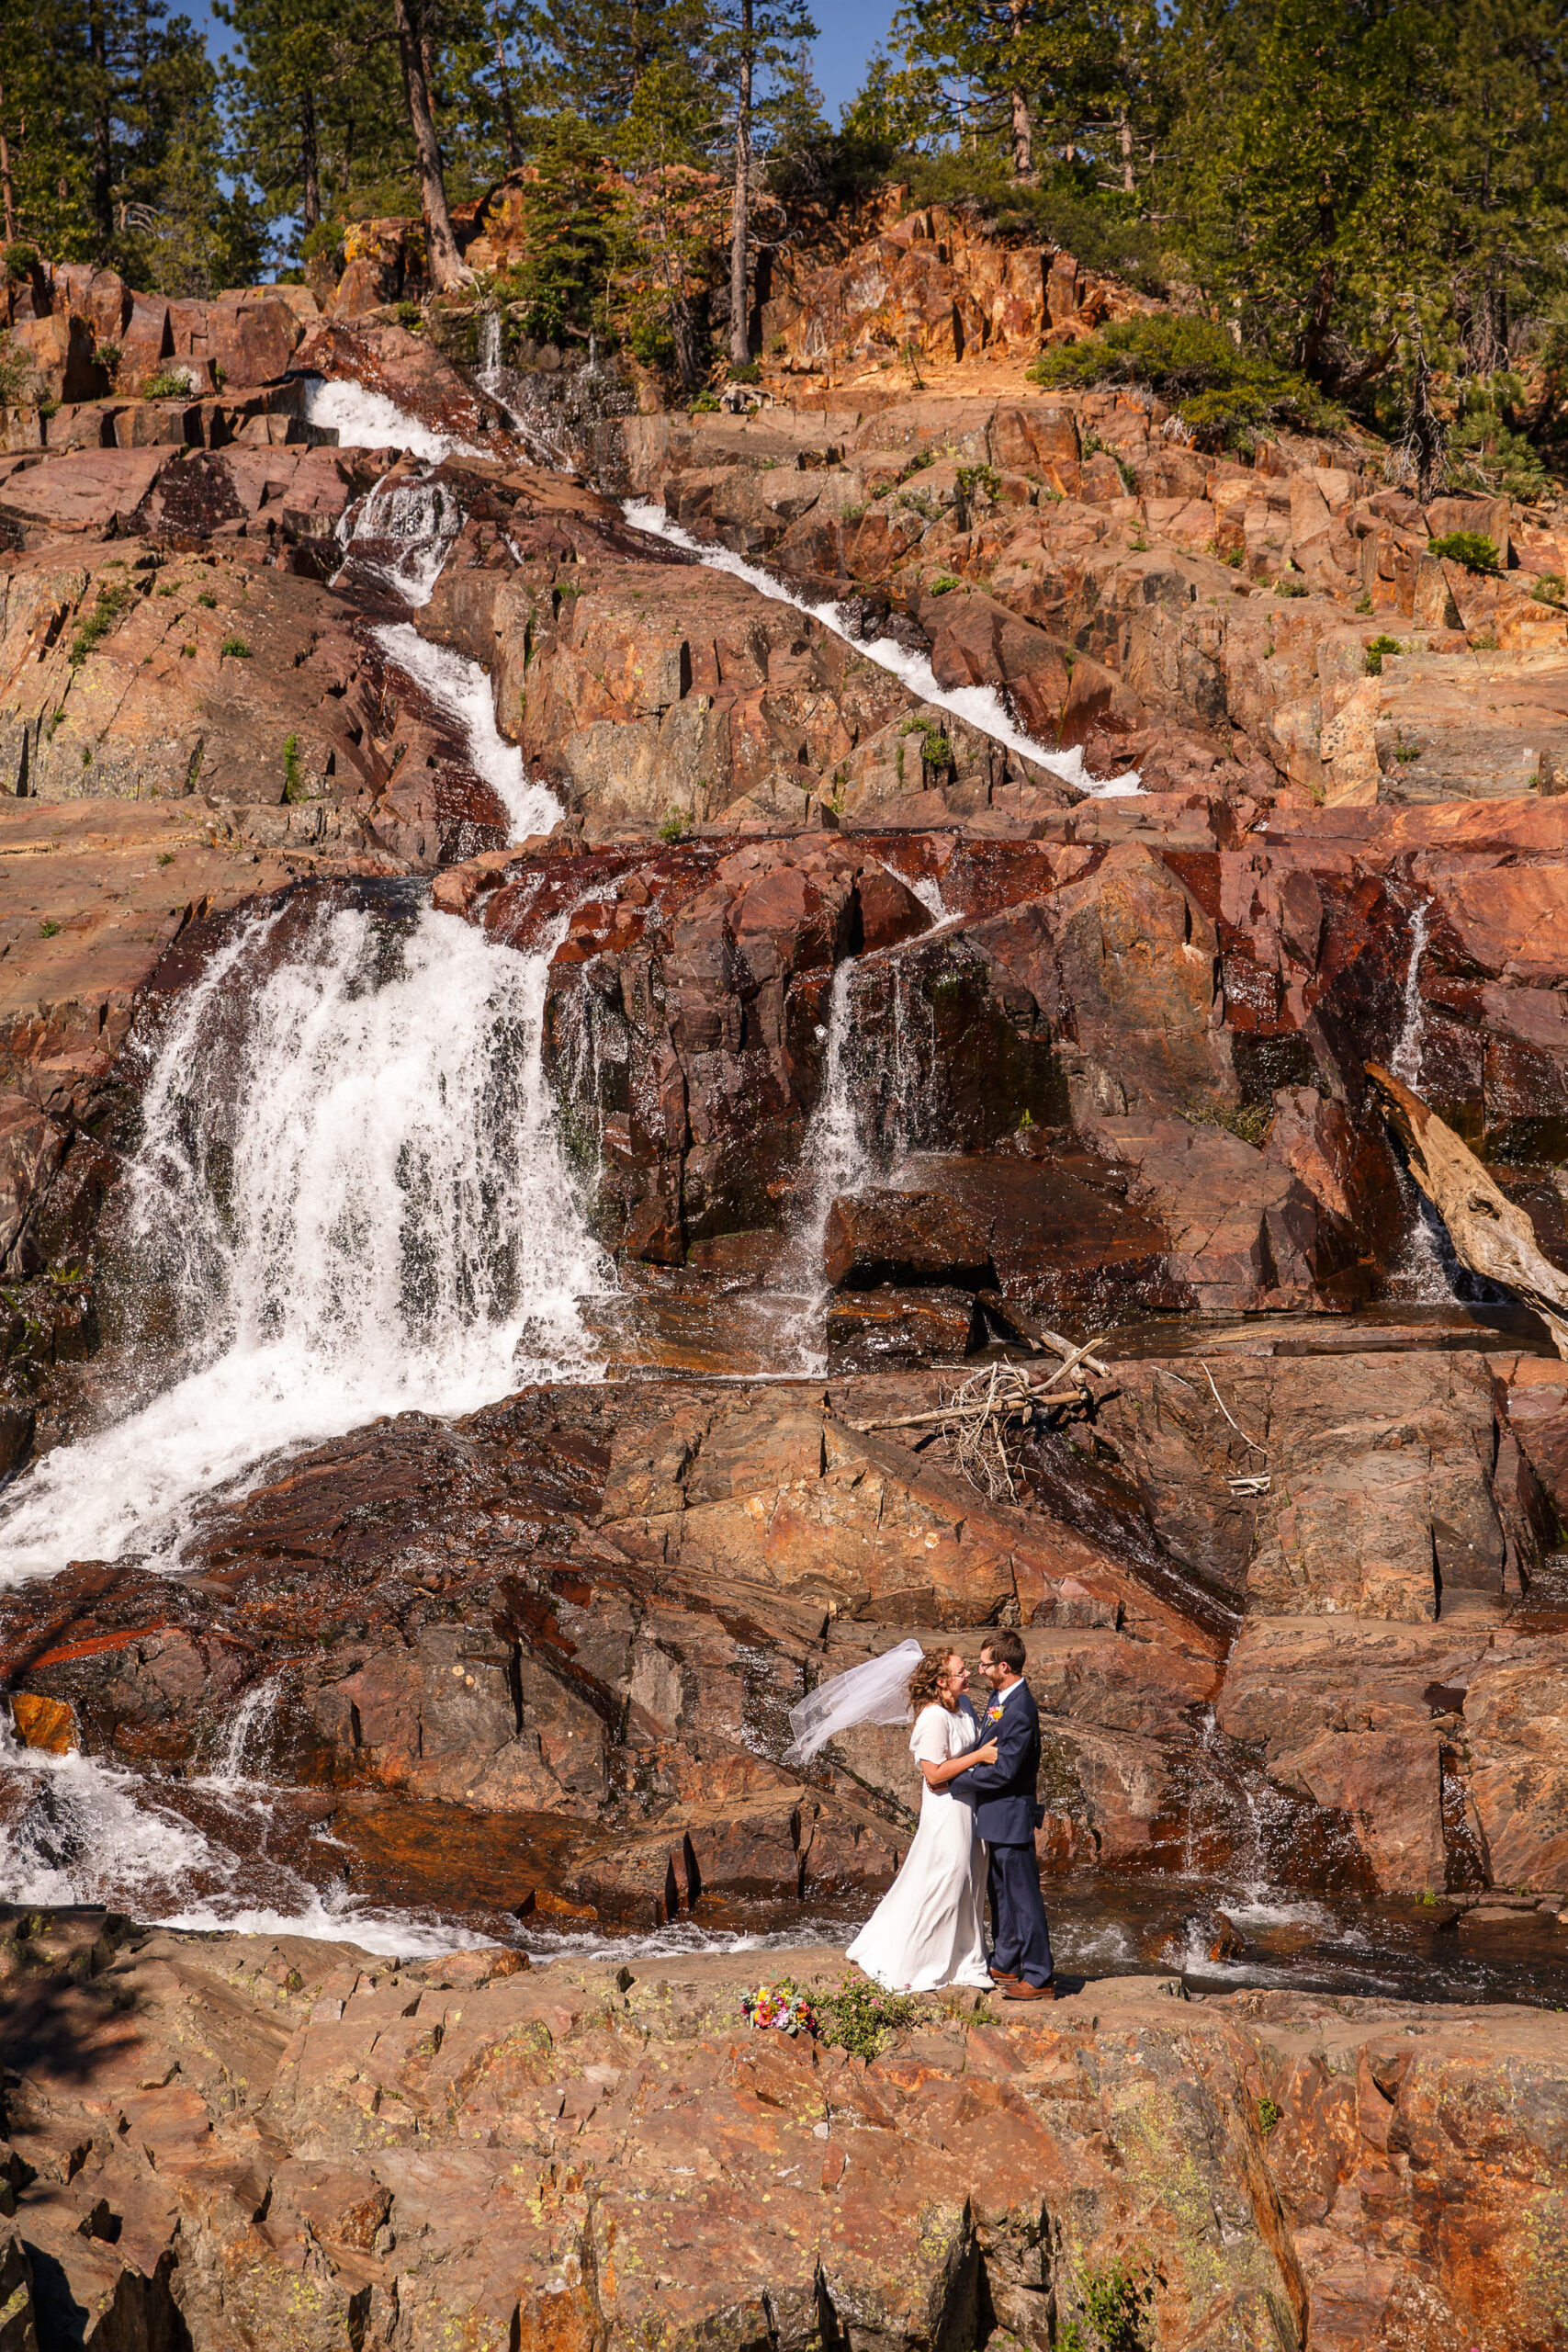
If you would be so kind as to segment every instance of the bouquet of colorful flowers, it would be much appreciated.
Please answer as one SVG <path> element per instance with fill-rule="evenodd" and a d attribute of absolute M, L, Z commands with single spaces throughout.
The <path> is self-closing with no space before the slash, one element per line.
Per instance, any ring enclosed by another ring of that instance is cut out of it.
<path fill-rule="evenodd" d="M 810 2000 L 792 1980 L 783 1978 L 776 1984 L 763 1984 L 743 1997 L 742 2009 L 752 2030 L 775 2030 L 793 2035 L 806 2033 L 814 2037 L 818 2031 L 818 2020 Z"/>

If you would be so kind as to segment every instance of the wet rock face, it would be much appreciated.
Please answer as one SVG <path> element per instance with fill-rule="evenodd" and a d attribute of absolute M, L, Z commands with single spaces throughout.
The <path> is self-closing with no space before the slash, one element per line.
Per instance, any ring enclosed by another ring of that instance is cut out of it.
<path fill-rule="evenodd" d="M 177 1807 L 180 1774 L 240 1769 L 295 1792 L 276 1819 L 274 1866 L 400 1890 L 401 1901 L 504 1928 L 525 1915 L 641 1926 L 692 1912 L 704 1922 L 883 1887 L 909 1834 L 908 1758 L 829 1758 L 806 1776 L 784 1765 L 788 1709 L 812 1680 L 924 1626 L 975 1648 L 987 1623 L 1022 1622 L 1061 1734 L 1046 1852 L 1146 1860 L 1178 1834 L 1170 1757 L 1199 1754 L 1191 1713 L 1214 1690 L 1225 1614 L 1151 1548 L 1147 1571 L 1129 1571 L 1047 1511 L 983 1508 L 971 1488 L 874 1427 L 929 1402 L 930 1382 L 883 1379 L 836 1388 L 773 1383 L 755 1391 L 677 1385 L 537 1391 L 451 1428 L 412 1416 L 318 1450 L 206 1522 L 191 1568 L 168 1579 L 130 1566 L 85 1566 L 7 1595 L 0 1611 L 7 1682 L 88 1751 L 164 1777 Z M 508 1869 L 469 1869 L 468 1824 L 500 1839 Z"/>
<path fill-rule="evenodd" d="M 1551 2242 L 1566 2086 L 1562 2032 L 1551 2015 L 1246 1994 L 1184 2006 L 1173 1978 L 1099 1983 L 1035 2021 L 932 1996 L 874 2058 L 745 2028 L 739 2007 L 755 1965 L 704 1956 L 617 1970 L 567 1961 L 517 1973 L 514 1954 L 461 1953 L 401 1965 L 306 1938 L 149 1936 L 113 1916 L 43 1917 L 6 1934 L 6 2209 L 0 2256 L 11 2314 L 48 2341 L 58 2312 L 134 2311 L 146 2339 L 209 2347 L 406 2344 L 615 2341 L 672 2322 L 713 2343 L 750 2343 L 765 2326 L 864 2325 L 916 2352 L 1007 2330 L 1031 2345 L 1062 2335 L 1118 2260 L 1136 2280 L 1152 2341 L 1194 2342 L 1194 2328 L 1238 2345 L 1387 2340 L 1442 2352 L 1461 2335 L 1484 2352 L 1551 2340 L 1557 2289 L 1539 2247 Z M 795 1973 L 827 1993 L 842 1969 L 805 1952 Z"/>

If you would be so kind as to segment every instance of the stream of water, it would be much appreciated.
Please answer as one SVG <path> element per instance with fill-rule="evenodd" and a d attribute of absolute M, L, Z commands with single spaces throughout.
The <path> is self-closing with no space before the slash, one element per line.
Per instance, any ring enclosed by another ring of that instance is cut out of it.
<path fill-rule="evenodd" d="M 610 1264 L 590 1237 L 564 1152 L 541 1054 L 546 978 L 558 932 L 527 956 L 492 944 L 473 926 L 422 905 L 406 930 L 344 906 L 327 910 L 277 956 L 277 910 L 242 924 L 177 1004 L 144 1083 L 144 1136 L 125 1180 L 130 1252 L 140 1280 L 174 1294 L 190 1350 L 180 1378 L 119 1422 L 40 1460 L 0 1504 L 5 1581 L 130 1551 L 175 1566 L 193 1507 L 268 1453 L 344 1432 L 387 1412 L 465 1413 L 531 1378 L 592 1371 L 579 1301 L 614 1284 Z"/>
<path fill-rule="evenodd" d="M 1047 751 L 1017 727 L 997 688 L 974 686 L 948 690 L 939 685 L 928 656 L 914 653 L 888 637 L 864 641 L 852 636 L 836 602 L 812 603 L 763 569 L 728 550 L 699 540 L 669 519 L 662 505 L 631 499 L 623 508 L 632 527 L 694 553 L 705 567 L 738 577 L 773 601 L 787 604 L 855 645 L 857 651 L 897 677 L 924 702 L 941 707 L 1093 797 L 1109 798 L 1138 795 L 1143 788 L 1135 770 L 1111 780 L 1096 780 L 1087 773 L 1080 749 L 1060 753 Z"/>

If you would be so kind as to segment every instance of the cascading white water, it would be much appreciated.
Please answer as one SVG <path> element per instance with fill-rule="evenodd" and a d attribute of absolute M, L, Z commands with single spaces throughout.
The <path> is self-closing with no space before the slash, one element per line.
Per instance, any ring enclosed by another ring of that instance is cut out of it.
<path fill-rule="evenodd" d="M 857 1190 L 868 1181 L 872 1171 L 872 1158 L 861 1130 L 850 1051 L 853 1016 L 852 989 L 858 964 L 848 958 L 837 967 L 831 985 L 825 1042 L 822 1093 L 807 1126 L 803 1148 L 803 1164 L 811 1184 L 809 1206 L 796 1234 L 796 1252 L 808 1282 L 815 1287 L 820 1283 L 824 1234 L 829 1211 L 834 1197 Z"/>
<path fill-rule="evenodd" d="M 142 1278 L 172 1291 L 195 1352 L 183 1378 L 115 1425 L 43 1458 L 0 1505 L 0 1575 L 9 1581 L 130 1550 L 175 1566 L 197 1502 L 275 1450 L 323 1439 L 401 1409 L 467 1412 L 534 1377 L 593 1376 L 594 1360 L 578 1301 L 615 1286 L 609 1263 L 587 1232 L 541 1059 L 547 967 L 566 920 L 528 956 L 490 944 L 475 927 L 424 907 L 400 938 L 362 909 L 324 911 L 282 961 L 268 952 L 278 911 L 243 926 L 178 1004 L 144 1088 L 144 1138 L 126 1180 L 129 1224 Z"/>
<path fill-rule="evenodd" d="M 7 1902 L 37 1906 L 103 1904 L 177 1928 L 346 1938 L 371 1952 L 413 1956 L 480 1944 L 489 1939 L 453 1926 L 423 1922 L 362 1905 L 345 1893 L 324 1897 L 294 1870 L 257 1856 L 261 1822 L 232 1850 L 223 1850 L 151 1792 L 148 1781 L 74 1751 L 56 1756 L 18 1745 L 6 1709 L 0 1705 L 0 1772 L 13 1788 L 30 1786 L 30 1799 L 0 1826 L 0 1883 Z"/>
<path fill-rule="evenodd" d="M 464 518 L 458 501 L 438 481 L 403 480 L 377 486 L 344 513 L 337 532 L 344 549 L 344 563 L 331 583 L 335 586 L 344 568 L 361 543 L 375 542 L 392 547 L 394 554 L 369 558 L 372 567 L 412 608 L 427 605 Z"/>
<path fill-rule="evenodd" d="M 469 765 L 494 791 L 508 814 L 510 841 L 552 832 L 561 820 L 562 807 L 547 786 L 528 779 L 521 749 L 502 739 L 497 728 L 490 678 L 479 663 L 423 638 L 411 623 L 381 625 L 375 635 L 392 661 L 436 703 L 450 712 L 465 729 Z"/>
<path fill-rule="evenodd" d="M 434 462 L 455 454 L 482 455 L 472 444 L 425 425 L 397 406 L 390 399 L 351 381 L 311 379 L 304 394 L 304 418 L 309 424 L 335 431 L 339 447 L 395 447 L 410 455 Z"/>
<path fill-rule="evenodd" d="M 457 721 L 465 732 L 470 768 L 493 790 L 508 815 L 510 842 L 553 831 L 561 820 L 561 806 L 547 787 L 528 779 L 521 751 L 500 735 L 489 675 L 479 662 L 423 638 L 411 623 L 379 625 L 373 634 L 392 662 Z M 375 488 L 345 514 L 339 530 L 345 554 L 333 585 L 362 546 L 376 549 L 367 559 L 373 571 L 414 609 L 428 605 L 464 517 L 458 501 L 438 481 L 405 481 Z M 389 558 L 381 551 L 389 545 L 396 551 Z"/>
<path fill-rule="evenodd" d="M 1142 789 L 1136 771 L 1105 782 L 1091 778 L 1085 770 L 1081 750 L 1062 753 L 1048 752 L 1015 726 L 996 689 L 989 687 L 942 688 L 927 658 L 911 652 L 889 637 L 867 641 L 853 639 L 858 652 L 901 679 L 922 701 L 948 711 L 1093 797 L 1105 798 L 1136 796 Z M 661 505 L 630 499 L 623 503 L 628 525 L 695 554 L 704 566 L 739 578 L 771 599 L 794 606 L 848 640 L 851 637 L 837 603 L 813 604 L 764 570 L 725 548 L 705 544 L 670 520 Z"/>
<path fill-rule="evenodd" d="M 1389 1064 L 1393 1075 L 1415 1091 L 1420 1086 L 1425 1018 L 1419 986 L 1420 970 L 1429 939 L 1430 902 L 1423 900 L 1412 919 L 1410 948 L 1404 991 L 1401 1032 Z"/>
<path fill-rule="evenodd" d="M 481 313 L 479 323 L 479 347 L 477 374 L 486 390 L 493 392 L 499 382 L 502 361 L 502 322 L 499 310 L 490 309 Z"/>
<path fill-rule="evenodd" d="M 1459 1296 L 1459 1265 L 1444 1227 L 1436 1211 L 1407 1177 L 1406 1188 L 1414 1196 L 1414 1219 L 1404 1258 L 1394 1272 L 1396 1293 L 1414 1304 L 1444 1305 Z M 1418 1090 L 1422 1081 L 1425 1013 L 1420 989 L 1420 970 L 1429 941 L 1430 902 L 1423 899 L 1412 917 L 1409 953 L 1403 995 L 1401 1029 L 1388 1065 L 1393 1075 L 1413 1090 Z"/>

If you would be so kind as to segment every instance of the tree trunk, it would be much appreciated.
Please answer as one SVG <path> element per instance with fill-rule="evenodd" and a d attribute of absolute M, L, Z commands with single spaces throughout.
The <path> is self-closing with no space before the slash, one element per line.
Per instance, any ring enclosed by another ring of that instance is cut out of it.
<path fill-rule="evenodd" d="M 1032 126 L 1027 96 L 1021 80 L 1013 83 L 1010 92 L 1010 139 L 1011 164 L 1015 178 L 1022 182 L 1032 182 L 1033 177 Z M 1009 0 L 1011 26 L 1010 38 L 1015 44 L 1023 34 L 1028 0 Z"/>
<path fill-rule="evenodd" d="M 440 153 L 431 107 L 423 43 L 417 17 L 418 0 L 393 0 L 400 59 L 410 119 L 419 165 L 431 278 L 438 290 L 449 292 L 473 281 L 458 256 L 447 206 Z"/>
<path fill-rule="evenodd" d="M 5 233 L 7 243 L 15 241 L 17 233 L 9 148 L 4 120 L 4 88 L 0 85 L 0 198 L 3 202 Z"/>
<path fill-rule="evenodd" d="M 492 21 L 500 96 L 509 170 L 514 172 L 522 168 L 525 157 L 516 128 L 510 79 L 503 48 L 498 10 Z"/>
<path fill-rule="evenodd" d="M 1032 127 L 1026 97 L 1022 89 L 1015 85 L 1010 93 L 1010 134 L 1011 163 L 1015 177 L 1021 182 L 1030 182 L 1033 179 Z"/>
<path fill-rule="evenodd" d="M 1541 1255 L 1529 1215 L 1509 1202 L 1474 1155 L 1416 1093 L 1381 1066 L 1368 1062 L 1366 1071 L 1385 1098 L 1386 1114 L 1405 1146 L 1413 1175 L 1443 1220 L 1457 1255 L 1472 1272 L 1517 1295 L 1543 1318 L 1561 1356 L 1568 1356 L 1568 1279 Z"/>
<path fill-rule="evenodd" d="M 1122 187 L 1123 193 L 1131 197 L 1134 192 L 1134 178 L 1133 158 L 1133 135 L 1131 122 L 1124 104 L 1119 112 L 1119 136 L 1122 159 Z"/>
<path fill-rule="evenodd" d="M 107 36 L 102 0 L 96 0 L 89 13 L 89 51 L 92 71 L 92 207 L 101 251 L 111 243 L 114 232 L 112 196 L 111 108 Z"/>
<path fill-rule="evenodd" d="M 300 143 L 302 188 L 301 215 L 304 229 L 307 233 L 319 225 L 321 215 L 317 127 L 312 96 L 307 91 L 300 99 Z"/>
<path fill-rule="evenodd" d="M 736 111 L 736 171 L 732 230 L 730 284 L 731 308 L 730 354 L 733 366 L 745 366 L 750 360 L 747 255 L 748 245 L 753 55 L 753 0 L 740 0 L 741 41 Z"/>

